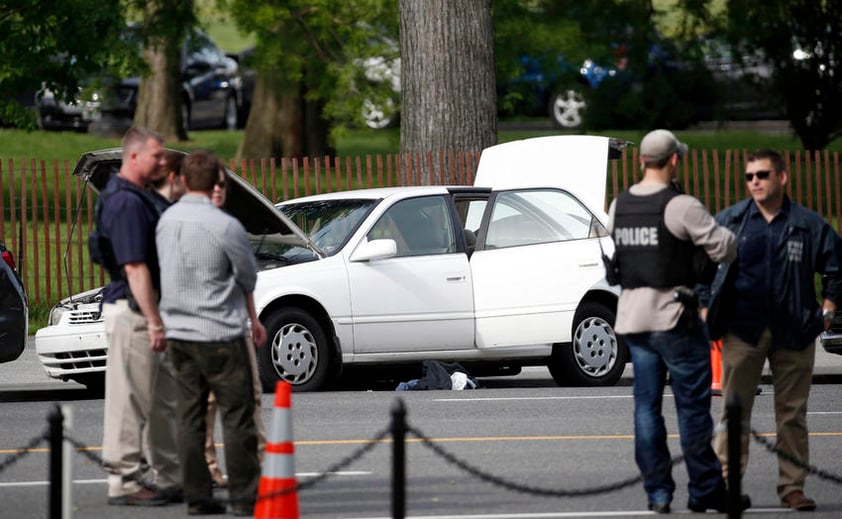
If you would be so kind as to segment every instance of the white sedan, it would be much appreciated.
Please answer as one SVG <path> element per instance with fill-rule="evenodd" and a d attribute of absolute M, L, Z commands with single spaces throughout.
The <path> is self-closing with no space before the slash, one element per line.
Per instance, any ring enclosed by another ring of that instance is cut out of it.
<path fill-rule="evenodd" d="M 516 373 L 523 365 L 546 365 L 559 385 L 614 385 L 621 375 L 629 354 L 612 329 L 619 291 L 605 282 L 600 248 L 610 253 L 614 247 L 607 234 L 604 204 L 608 160 L 625 144 L 608 138 L 591 136 L 561 136 L 522 140 L 494 146 L 483 151 L 472 186 L 426 186 L 354 190 L 293 199 L 274 206 L 234 174 L 227 209 L 242 221 L 251 235 L 260 268 L 255 296 L 258 313 L 268 332 L 269 342 L 257 352 L 262 383 L 271 388 L 276 380 L 287 380 L 299 391 L 317 390 L 336 379 L 345 366 L 410 364 L 426 360 L 457 361 L 479 374 L 493 367 Z M 95 290 L 60 302 L 51 314 L 50 325 L 36 333 L 36 349 L 49 376 L 92 383 L 104 368 L 106 342 Z M 100 186 L 119 162 L 119 149 L 83 155 L 76 172 Z"/>

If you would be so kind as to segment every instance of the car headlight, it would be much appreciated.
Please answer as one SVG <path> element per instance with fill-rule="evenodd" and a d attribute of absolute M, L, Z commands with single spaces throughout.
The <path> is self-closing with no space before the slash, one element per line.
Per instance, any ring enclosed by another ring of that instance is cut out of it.
<path fill-rule="evenodd" d="M 60 321 L 61 317 L 67 310 L 67 308 L 63 306 L 55 306 L 49 313 L 48 321 L 48 325 L 51 326 L 57 325 Z"/>

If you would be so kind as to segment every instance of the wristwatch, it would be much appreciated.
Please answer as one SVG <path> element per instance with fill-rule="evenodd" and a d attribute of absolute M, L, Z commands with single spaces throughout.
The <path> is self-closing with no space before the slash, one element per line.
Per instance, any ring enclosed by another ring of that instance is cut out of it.
<path fill-rule="evenodd" d="M 835 314 L 835 311 L 827 308 L 823 309 L 822 314 L 823 320 L 828 321 L 832 320 Z"/>

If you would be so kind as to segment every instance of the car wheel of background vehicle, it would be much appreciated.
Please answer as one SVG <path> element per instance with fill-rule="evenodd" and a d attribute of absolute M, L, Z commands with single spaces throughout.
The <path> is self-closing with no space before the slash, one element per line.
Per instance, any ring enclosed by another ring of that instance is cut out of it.
<path fill-rule="evenodd" d="M 583 95 L 578 89 L 572 88 L 568 88 L 553 96 L 549 108 L 549 114 L 554 124 L 559 127 L 567 129 L 576 129 L 581 127 L 583 123 L 583 118 L 587 105 Z"/>
<path fill-rule="evenodd" d="M 612 386 L 616 384 L 624 371 L 628 356 L 627 349 L 618 339 L 613 328 L 615 315 L 613 311 L 598 303 L 589 302 L 581 305 L 575 314 L 572 341 L 570 345 L 555 345 L 548 367 L 551 374 L 556 383 L 563 386 Z"/>
<path fill-rule="evenodd" d="M 272 312 L 265 321 L 267 333 L 267 344 L 257 349 L 258 366 L 261 381 L 266 391 L 273 391 L 277 381 L 284 380 L 290 383 L 295 391 L 304 392 L 318 390 L 324 385 L 328 377 L 330 358 L 328 340 L 321 326 L 315 318 L 307 312 L 298 308 L 286 307 Z"/>
<path fill-rule="evenodd" d="M 224 115 L 222 123 L 222 127 L 227 130 L 236 130 L 238 126 L 238 109 L 235 95 L 231 95 L 226 99 Z"/>

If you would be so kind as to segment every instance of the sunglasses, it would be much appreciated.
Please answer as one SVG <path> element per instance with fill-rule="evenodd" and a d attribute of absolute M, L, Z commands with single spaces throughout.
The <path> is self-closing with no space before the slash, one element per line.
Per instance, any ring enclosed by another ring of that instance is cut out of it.
<path fill-rule="evenodd" d="M 764 180 L 768 178 L 771 173 L 771 170 L 760 170 L 762 171 L 757 171 L 753 173 L 745 173 L 745 178 L 747 182 L 752 182 L 755 176 L 760 180 Z"/>
<path fill-rule="evenodd" d="M 227 187 L 227 180 L 223 179 L 222 180 L 218 180 L 215 185 L 221 189 L 223 189 Z"/>

